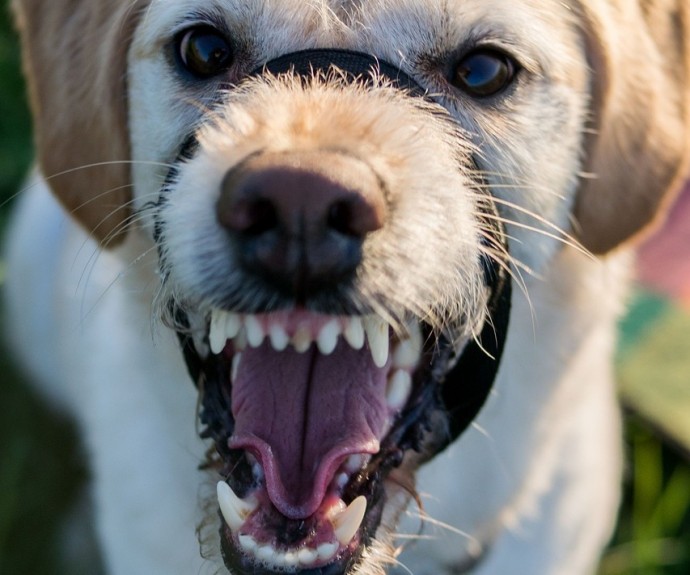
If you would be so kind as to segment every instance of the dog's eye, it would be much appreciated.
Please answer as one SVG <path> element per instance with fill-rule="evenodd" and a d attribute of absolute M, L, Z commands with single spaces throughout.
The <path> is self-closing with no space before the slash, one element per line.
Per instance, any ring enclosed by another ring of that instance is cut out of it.
<path fill-rule="evenodd" d="M 480 98 L 495 95 L 506 89 L 512 82 L 516 74 L 517 66 L 513 59 L 500 51 L 489 49 L 480 49 L 465 55 L 457 64 L 453 70 L 450 80 L 451 84 L 473 97 Z"/>
<path fill-rule="evenodd" d="M 203 79 L 217 75 L 229 68 L 232 62 L 232 50 L 228 41 L 221 32 L 209 26 L 199 26 L 183 32 L 179 35 L 176 44 L 179 58 L 183 67 L 195 77 Z"/>

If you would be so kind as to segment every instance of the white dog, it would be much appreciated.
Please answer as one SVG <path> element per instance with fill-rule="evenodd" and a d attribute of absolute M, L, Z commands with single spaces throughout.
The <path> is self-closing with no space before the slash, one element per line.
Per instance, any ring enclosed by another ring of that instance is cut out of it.
<path fill-rule="evenodd" d="M 624 298 L 631 241 L 656 221 L 688 170 L 690 95 L 690 4 L 683 0 L 117 0 L 14 0 L 35 118 L 39 169 L 22 197 L 9 238 L 8 308 L 11 341 L 38 383 L 78 418 L 92 462 L 96 526 L 109 574 L 118 575 L 188 575 L 226 568 L 231 573 L 381 574 L 385 572 L 559 575 L 591 574 L 615 520 L 621 463 L 619 426 L 611 364 L 615 325 Z"/>

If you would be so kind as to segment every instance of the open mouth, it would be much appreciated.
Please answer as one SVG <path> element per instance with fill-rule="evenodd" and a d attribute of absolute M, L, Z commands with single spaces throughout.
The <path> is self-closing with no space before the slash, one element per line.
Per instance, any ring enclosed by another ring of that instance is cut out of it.
<path fill-rule="evenodd" d="M 383 482 L 401 462 L 407 449 L 419 447 L 429 405 L 438 400 L 438 393 L 422 393 L 436 355 L 450 356 L 450 346 L 440 346 L 424 325 L 412 321 L 398 331 L 376 316 L 332 316 L 299 310 L 260 314 L 240 314 L 216 310 L 211 313 L 208 334 L 210 353 L 206 359 L 193 358 L 201 367 L 200 387 L 204 395 L 202 422 L 207 425 L 206 435 L 214 438 L 222 463 L 222 479 L 217 486 L 218 502 L 224 525 L 221 530 L 225 563 L 237 573 L 308 572 L 325 573 L 326 566 L 338 566 L 335 572 L 345 572 L 378 527 L 384 498 Z M 191 345 L 186 346 L 188 361 Z"/>
<path fill-rule="evenodd" d="M 187 366 L 201 394 L 202 437 L 214 440 L 215 450 L 206 465 L 220 474 L 217 490 L 222 555 L 227 569 L 239 575 L 285 573 L 332 575 L 348 573 L 363 560 L 385 516 L 385 524 L 394 522 L 406 499 L 414 493 L 414 470 L 453 441 L 472 421 L 487 398 L 499 364 L 507 330 L 511 292 L 507 269 L 492 258 L 483 257 L 485 300 L 482 326 L 457 323 L 441 330 L 411 316 L 393 326 L 377 315 L 331 315 L 298 306 L 270 312 L 242 313 L 215 308 L 205 313 L 172 308 Z M 502 230 L 495 228 L 496 241 L 503 241 Z M 392 496 L 396 503 L 386 508 Z"/>

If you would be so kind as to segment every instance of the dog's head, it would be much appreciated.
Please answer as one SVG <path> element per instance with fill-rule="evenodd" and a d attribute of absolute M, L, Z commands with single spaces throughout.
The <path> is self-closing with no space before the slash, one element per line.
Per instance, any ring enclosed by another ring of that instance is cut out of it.
<path fill-rule="evenodd" d="M 119 244 L 127 234 L 146 234 L 158 249 L 162 279 L 158 298 L 161 315 L 179 332 L 188 364 L 203 397 L 202 420 L 218 451 L 208 463 L 218 473 L 224 559 L 233 572 L 345 573 L 384 551 L 397 516 L 413 492 L 415 468 L 458 434 L 480 407 L 497 366 L 507 313 L 506 268 L 542 270 L 561 244 L 571 243 L 601 254 L 627 241 L 652 223 L 687 167 L 687 38 L 681 34 L 690 17 L 685 1 L 639 5 L 629 1 L 461 0 L 433 3 L 416 0 L 129 1 L 15 0 L 31 83 L 40 163 L 60 201 L 106 248 Z"/>

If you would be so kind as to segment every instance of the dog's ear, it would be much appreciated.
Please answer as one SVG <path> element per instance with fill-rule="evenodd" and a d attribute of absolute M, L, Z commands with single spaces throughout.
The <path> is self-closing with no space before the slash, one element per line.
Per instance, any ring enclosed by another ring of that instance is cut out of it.
<path fill-rule="evenodd" d="M 575 209 L 575 234 L 585 247 L 595 253 L 603 253 L 653 227 L 687 177 L 690 141 L 690 1 L 684 0 L 581 0 L 593 78 L 593 106 L 595 126 L 587 147 L 586 169 L 589 174 L 579 193 Z"/>
<path fill-rule="evenodd" d="M 114 245 L 123 238 L 129 219 L 130 186 L 129 141 L 127 134 L 126 65 L 128 46 L 142 2 L 111 0 L 13 0 L 12 4 L 22 41 L 24 70 L 28 82 L 33 115 L 38 162 L 52 189 L 65 208 L 95 237 L 104 245 Z"/>

